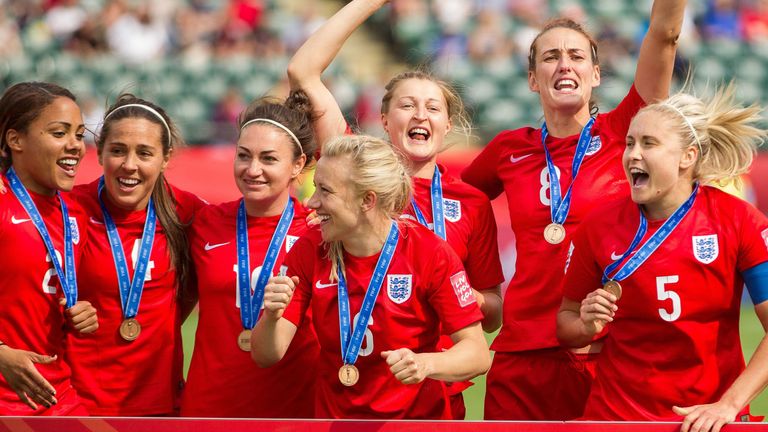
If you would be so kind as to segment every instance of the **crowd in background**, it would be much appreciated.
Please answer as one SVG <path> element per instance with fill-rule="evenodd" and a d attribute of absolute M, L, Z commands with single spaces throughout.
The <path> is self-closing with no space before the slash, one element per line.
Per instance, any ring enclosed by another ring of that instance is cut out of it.
<path fill-rule="evenodd" d="M 278 85 L 288 58 L 325 19 L 319 1 L 253 0 L 174 0 L 170 1 L 124 0 L 0 0 L 0 88 L 23 79 L 62 80 L 82 96 L 88 118 L 99 118 L 109 98 L 125 88 L 116 88 L 115 76 L 123 75 L 122 86 L 169 102 L 191 144 L 232 142 L 230 125 L 246 103 Z M 615 103 L 631 74 L 640 40 L 646 29 L 649 2 L 568 0 L 393 0 L 390 6 L 377 13 L 369 30 L 389 47 L 393 58 L 411 65 L 427 66 L 458 85 L 473 110 L 476 134 L 483 142 L 506 125 L 519 122 L 538 123 L 540 116 L 526 82 L 527 47 L 547 17 L 561 15 L 586 23 L 599 38 L 602 68 L 608 79 L 597 94 L 608 105 Z M 768 94 L 762 92 L 768 58 L 768 0 L 701 0 L 691 2 L 681 38 L 678 82 L 685 80 L 685 66 L 693 62 L 695 79 L 713 82 L 736 77 L 746 101 L 762 102 Z M 381 77 L 350 77 L 342 63 L 329 73 L 329 80 L 343 107 L 366 132 L 378 133 Z M 76 81 L 101 68 L 111 75 L 109 93 L 98 87 L 98 79 Z M 65 61 L 82 63 L 68 77 Z M 238 71 L 221 80 L 215 71 L 223 69 Z M 271 71 L 252 78 L 254 69 Z M 80 78 L 70 76 L 82 71 Z"/>

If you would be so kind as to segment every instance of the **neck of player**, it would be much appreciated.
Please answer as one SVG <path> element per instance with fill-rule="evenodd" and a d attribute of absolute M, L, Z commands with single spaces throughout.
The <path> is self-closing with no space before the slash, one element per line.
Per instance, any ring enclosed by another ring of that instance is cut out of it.
<path fill-rule="evenodd" d="M 676 186 L 662 195 L 651 201 L 642 204 L 641 207 L 647 219 L 651 221 L 658 221 L 667 219 L 689 198 L 693 190 L 693 184 L 689 181 L 683 181 Z"/>
<path fill-rule="evenodd" d="M 281 215 L 286 206 L 290 196 L 289 190 L 287 189 L 274 197 L 270 197 L 258 200 L 251 200 L 245 198 L 246 215 L 253 217 L 269 217 Z"/>
<path fill-rule="evenodd" d="M 389 217 L 375 210 L 370 213 L 376 213 L 365 218 L 358 228 L 349 232 L 342 241 L 343 246 L 347 253 L 357 257 L 367 257 L 375 255 L 381 251 L 388 236 L 392 221 Z"/>
<path fill-rule="evenodd" d="M 411 161 L 411 176 L 415 178 L 420 178 L 431 179 L 434 174 L 435 167 L 437 166 L 436 160 L 436 156 L 428 160 L 416 162 L 417 161 Z"/>
<path fill-rule="evenodd" d="M 572 110 L 563 108 L 561 109 L 544 108 L 544 115 L 549 136 L 559 138 L 564 138 L 580 134 L 585 124 L 589 121 L 590 117 L 589 105 L 587 104 L 578 109 Z"/>

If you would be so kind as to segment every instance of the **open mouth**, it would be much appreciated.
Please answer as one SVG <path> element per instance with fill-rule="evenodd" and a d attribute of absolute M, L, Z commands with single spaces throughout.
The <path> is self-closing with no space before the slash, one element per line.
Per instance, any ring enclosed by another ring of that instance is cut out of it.
<path fill-rule="evenodd" d="M 416 127 L 409 130 L 408 133 L 409 138 L 413 140 L 424 141 L 428 140 L 431 135 L 426 129 L 420 127 Z"/>
<path fill-rule="evenodd" d="M 77 166 L 79 162 L 79 158 L 69 157 L 65 157 L 57 160 L 57 165 L 60 167 L 70 175 L 73 176 L 75 175 Z"/>
<path fill-rule="evenodd" d="M 577 83 L 571 79 L 560 79 L 555 82 L 555 89 L 559 91 L 567 91 L 565 92 L 576 90 L 578 87 Z"/>
<path fill-rule="evenodd" d="M 131 178 L 119 177 L 117 180 L 119 185 L 124 188 L 132 188 L 136 186 L 140 183 L 140 179 Z"/>
<path fill-rule="evenodd" d="M 649 181 L 649 174 L 643 170 L 638 168 L 630 168 L 630 173 L 631 183 L 633 187 L 641 187 L 647 185 Z"/>

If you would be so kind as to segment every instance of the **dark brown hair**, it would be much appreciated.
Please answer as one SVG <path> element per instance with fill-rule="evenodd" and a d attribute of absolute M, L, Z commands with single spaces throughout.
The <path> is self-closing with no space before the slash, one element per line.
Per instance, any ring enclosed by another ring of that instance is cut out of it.
<path fill-rule="evenodd" d="M 242 132 L 243 125 L 252 120 L 261 118 L 270 120 L 280 123 L 293 133 L 299 141 L 301 151 L 293 146 L 294 160 L 299 158 L 303 153 L 306 157 L 305 170 L 314 159 L 317 145 L 312 127 L 312 106 L 308 96 L 303 90 L 294 90 L 284 102 L 272 97 L 264 97 L 253 101 L 238 117 L 238 123 L 239 133 Z M 289 139 L 294 140 L 290 135 Z"/>
<path fill-rule="evenodd" d="M 180 220 L 176 208 L 178 204 L 168 183 L 162 171 L 154 186 L 151 194 L 158 220 L 165 233 L 170 259 L 175 269 L 179 295 L 183 297 L 190 281 L 191 267 L 191 260 L 188 241 L 185 231 L 186 224 Z M 121 94 L 115 103 L 107 109 L 101 131 L 96 141 L 98 152 L 101 156 L 107 138 L 115 122 L 125 119 L 144 119 L 158 125 L 161 130 L 162 150 L 164 156 L 168 156 L 174 148 L 183 147 L 183 140 L 178 129 L 164 110 L 157 105 L 128 93 Z M 138 104 L 152 109 L 162 116 L 165 123 L 152 112 L 144 108 L 136 106 L 122 107 L 129 104 Z"/>
<path fill-rule="evenodd" d="M 66 97 L 76 102 L 76 97 L 68 90 L 56 84 L 44 82 L 22 82 L 14 85 L 5 90 L 0 100 L 0 171 L 6 171 L 12 164 L 12 156 L 6 138 L 8 130 L 14 130 L 25 133 L 30 124 L 39 116 L 41 112 L 57 98 Z"/>
<path fill-rule="evenodd" d="M 536 68 L 536 44 L 541 36 L 550 30 L 558 28 L 570 29 L 579 33 L 587 39 L 590 45 L 591 50 L 591 58 L 593 65 L 599 66 L 598 46 L 596 40 L 586 31 L 582 25 L 569 18 L 557 18 L 547 22 L 540 32 L 536 36 L 530 45 L 528 59 L 529 64 L 528 67 L 529 72 L 534 72 Z M 593 97 L 589 100 L 590 112 L 593 115 L 597 113 L 598 109 L 596 102 Z"/>

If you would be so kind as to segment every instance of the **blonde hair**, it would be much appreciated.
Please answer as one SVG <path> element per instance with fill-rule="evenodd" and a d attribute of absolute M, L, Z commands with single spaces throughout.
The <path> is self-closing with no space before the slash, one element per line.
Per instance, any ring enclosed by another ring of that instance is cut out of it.
<path fill-rule="evenodd" d="M 748 171 L 758 146 L 763 142 L 767 135 L 765 130 L 757 126 L 761 119 L 760 115 L 761 109 L 757 105 L 741 106 L 734 99 L 735 89 L 733 83 L 718 89 L 709 99 L 703 99 L 688 93 L 680 92 L 666 99 L 642 108 L 639 112 L 652 111 L 669 114 L 668 118 L 676 122 L 674 130 L 686 145 L 699 147 L 699 155 L 693 170 L 693 179 L 703 184 L 726 181 L 738 176 Z"/>
<path fill-rule="evenodd" d="M 390 109 L 390 104 L 394 93 L 398 86 L 403 82 L 410 79 L 416 79 L 430 81 L 437 85 L 443 95 L 446 103 L 448 118 L 452 123 L 454 131 L 463 135 L 468 139 L 472 137 L 472 126 L 469 114 L 465 105 L 459 93 L 452 85 L 445 81 L 439 79 L 427 71 L 421 70 L 409 70 L 395 75 L 385 86 L 385 93 L 382 98 L 381 109 L 381 114 L 388 114 Z M 444 148 L 440 150 L 447 148 L 444 143 Z"/>
<path fill-rule="evenodd" d="M 343 135 L 331 139 L 322 146 L 321 158 L 340 157 L 350 157 L 350 163 L 348 168 L 350 175 L 350 181 L 358 197 L 370 191 L 376 194 L 376 209 L 388 217 L 397 220 L 409 203 L 412 195 L 411 179 L 401 156 L 390 144 L 381 139 L 364 135 Z M 340 241 L 330 242 L 328 256 L 331 261 L 331 272 L 330 277 L 332 281 L 337 279 L 337 265 L 341 263 L 341 271 L 345 272 L 342 257 L 342 246 Z"/>

